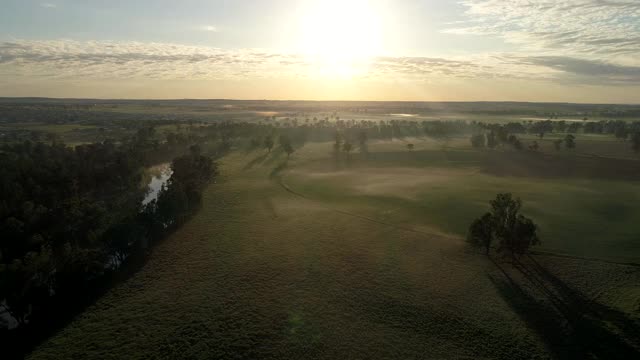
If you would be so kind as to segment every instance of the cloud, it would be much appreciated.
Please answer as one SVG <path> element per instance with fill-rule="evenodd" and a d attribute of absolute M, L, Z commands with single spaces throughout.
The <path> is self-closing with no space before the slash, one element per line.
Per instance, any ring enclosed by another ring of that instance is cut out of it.
<path fill-rule="evenodd" d="M 303 55 L 254 49 L 241 49 L 235 50 L 161 43 L 56 40 L 52 41 L 36 41 L 21 40 L 0 43 L 0 75 L 16 78 L 67 79 L 152 79 L 201 80 L 224 79 L 305 79 L 324 76 L 325 65 Z M 362 63 L 352 65 L 357 71 L 353 76 L 361 79 L 420 81 L 439 79 L 522 79 L 544 81 L 567 81 L 585 83 L 629 84 L 640 81 L 640 67 L 621 65 L 607 62 L 564 56 L 530 56 L 515 54 L 496 54 L 446 58 L 428 57 L 378 57 Z"/>
<path fill-rule="evenodd" d="M 595 58 L 640 58 L 640 1 L 636 0 L 465 0 L 460 3 L 467 8 L 465 14 L 467 20 L 445 30 L 446 34 L 487 35 L 498 36 L 510 43 L 520 45 L 523 51 L 542 52 L 548 55 L 589 55 Z"/>
<path fill-rule="evenodd" d="M 280 61 L 298 61 L 300 56 L 289 54 L 277 54 L 253 49 L 227 50 L 208 47 L 158 43 L 59 40 L 51 41 L 19 41 L 0 43 L 0 73 L 16 76 L 60 78 L 117 78 L 121 79 L 136 78 L 161 79 L 210 79 L 235 78 L 239 76 L 261 78 L 276 76 L 283 71 Z M 297 69 L 284 68 L 290 73 Z"/>
<path fill-rule="evenodd" d="M 210 32 L 218 32 L 219 30 L 216 26 L 208 25 L 204 25 L 199 28 L 200 30 Z"/>
<path fill-rule="evenodd" d="M 159 43 L 60 40 L 52 41 L 19 41 L 0 43 L 0 72 L 17 76 L 68 78 L 88 77 L 95 78 L 147 78 L 180 79 L 267 78 L 277 78 L 290 77 L 296 78 L 313 77 L 323 65 L 303 55 L 252 49 L 231 50 L 207 47 Z M 360 76 L 380 78 L 390 76 L 416 77 L 439 74 L 452 74 L 456 76 L 472 76 L 474 71 L 481 68 L 469 61 L 452 60 L 432 58 L 421 58 L 389 57 L 374 59 L 366 65 L 366 70 Z"/>
<path fill-rule="evenodd" d="M 596 60 L 589 60 L 558 56 L 544 56 L 542 57 L 530 57 L 522 59 L 522 62 L 545 67 L 560 71 L 563 75 L 556 77 L 560 80 L 583 83 L 601 84 L 605 83 L 610 84 L 631 85 L 640 83 L 640 66 L 627 66 L 614 64 Z"/>
<path fill-rule="evenodd" d="M 44 8 L 57 8 L 57 5 L 53 3 L 41 3 L 40 6 Z"/>

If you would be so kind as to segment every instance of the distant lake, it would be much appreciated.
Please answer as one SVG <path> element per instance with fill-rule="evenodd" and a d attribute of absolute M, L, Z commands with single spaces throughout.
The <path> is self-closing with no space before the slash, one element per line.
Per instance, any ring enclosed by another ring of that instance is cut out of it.
<path fill-rule="evenodd" d="M 145 205 L 158 198 L 159 193 L 163 186 L 167 184 L 173 173 L 169 163 L 158 165 L 148 169 L 152 176 L 151 180 L 148 185 L 148 192 L 143 201 L 142 204 Z"/>
<path fill-rule="evenodd" d="M 399 117 L 415 117 L 419 115 L 415 114 L 409 114 L 403 113 L 399 113 L 397 114 L 389 114 L 390 116 Z"/>

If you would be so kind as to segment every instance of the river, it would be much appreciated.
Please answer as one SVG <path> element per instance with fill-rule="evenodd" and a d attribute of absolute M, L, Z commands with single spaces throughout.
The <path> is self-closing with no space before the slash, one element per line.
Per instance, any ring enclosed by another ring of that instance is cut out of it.
<path fill-rule="evenodd" d="M 157 199 L 160 192 L 163 186 L 167 184 L 173 173 L 169 163 L 166 163 L 152 167 L 148 170 L 152 175 L 151 180 L 148 185 L 148 192 L 141 204 L 146 205 L 152 201 Z"/>

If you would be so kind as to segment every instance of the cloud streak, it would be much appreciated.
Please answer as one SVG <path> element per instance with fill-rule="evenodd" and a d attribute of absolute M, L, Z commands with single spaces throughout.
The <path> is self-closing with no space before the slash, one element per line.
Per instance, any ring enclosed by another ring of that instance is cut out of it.
<path fill-rule="evenodd" d="M 466 7 L 466 21 L 443 31 L 448 33 L 498 36 L 510 43 L 520 45 L 523 51 L 537 51 L 549 55 L 590 55 L 595 58 L 614 57 L 622 59 L 637 59 L 640 54 L 640 1 L 635 0 L 465 0 L 460 3 Z"/>
<path fill-rule="evenodd" d="M 323 64 L 303 55 L 282 53 L 255 49 L 232 50 L 206 47 L 158 43 L 59 40 L 55 41 L 20 41 L 0 43 L 0 75 L 28 78 L 55 79 L 153 79 L 172 80 L 259 79 L 271 79 L 312 78 L 322 71 Z M 352 64 L 358 71 L 355 77 L 365 79 L 419 81 L 438 79 L 520 79 L 591 84 L 632 84 L 640 81 L 640 67 L 565 56 L 530 56 L 515 54 L 498 54 L 445 58 L 423 57 L 378 57 L 361 64 Z"/>
<path fill-rule="evenodd" d="M 204 25 L 199 28 L 200 30 L 208 32 L 218 32 L 219 30 L 216 26 L 208 25 Z"/>

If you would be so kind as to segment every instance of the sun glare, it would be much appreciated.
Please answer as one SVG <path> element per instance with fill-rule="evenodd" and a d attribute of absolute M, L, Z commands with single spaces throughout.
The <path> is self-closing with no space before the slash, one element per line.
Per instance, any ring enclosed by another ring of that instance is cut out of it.
<path fill-rule="evenodd" d="M 305 4 L 300 19 L 299 47 L 314 63 L 317 71 L 321 76 L 354 77 L 365 71 L 370 59 L 381 51 L 381 35 L 382 31 L 380 14 L 369 1 L 361 0 L 317 0 Z"/>

